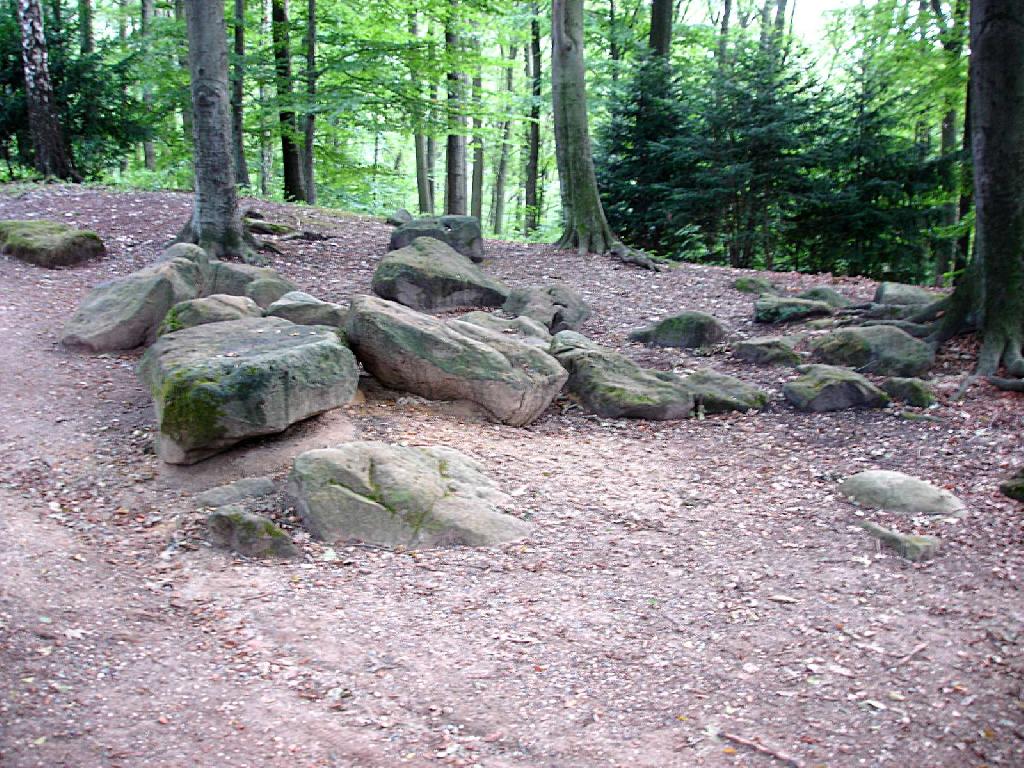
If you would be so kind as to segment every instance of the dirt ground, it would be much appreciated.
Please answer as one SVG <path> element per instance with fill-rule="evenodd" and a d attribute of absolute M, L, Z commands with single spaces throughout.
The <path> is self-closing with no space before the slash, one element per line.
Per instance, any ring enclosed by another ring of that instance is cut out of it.
<path fill-rule="evenodd" d="M 974 357 L 970 339 L 944 349 L 932 376 L 942 400 L 925 421 L 905 418 L 900 408 L 815 415 L 796 413 L 782 401 L 781 386 L 793 372 L 739 364 L 723 349 L 710 354 L 646 349 L 626 341 L 627 331 L 672 311 L 701 308 L 722 318 L 736 339 L 764 332 L 752 324 L 752 298 L 730 288 L 735 270 L 688 265 L 658 275 L 541 246 L 488 242 L 488 270 L 516 286 L 558 277 L 576 286 L 596 310 L 583 332 L 653 367 L 683 371 L 708 365 L 768 388 L 772 402 L 762 413 L 656 423 L 597 419 L 562 399 L 528 429 L 492 425 L 466 405 L 425 402 L 367 387 L 364 400 L 192 467 L 166 467 L 152 455 L 152 403 L 133 373 L 138 353 L 87 355 L 65 352 L 56 343 L 61 325 L 92 285 L 150 263 L 189 214 L 190 195 L 53 187 L 0 188 L 0 219 L 49 217 L 97 230 L 108 244 L 108 259 L 83 267 L 50 272 L 0 257 L 0 766 L 26 766 L 483 766 L 487 768 L 729 766 L 1024 766 L 1024 530 L 1021 506 L 997 494 L 997 483 L 1024 461 L 1024 397 L 977 385 L 963 402 L 949 400 Z M 297 452 L 355 438 L 453 446 L 481 459 L 536 527 L 528 541 L 503 547 L 395 553 L 364 546 L 327 548 L 307 538 L 286 511 L 273 510 L 304 547 L 305 560 L 274 566 L 233 558 L 204 544 L 194 493 L 247 475 L 284 475 Z M 320 242 L 281 241 L 272 265 L 312 294 L 337 302 L 366 290 L 390 231 L 380 221 L 259 202 L 268 218 L 327 234 Z M 879 549 L 853 522 L 864 514 L 837 494 L 837 479 L 866 468 L 897 469 L 934 482 L 963 497 L 970 511 L 962 520 L 874 520 L 942 537 L 940 557 L 916 566 Z M 831 276 L 773 275 L 791 289 L 831 282 Z M 870 297 L 870 281 L 841 278 L 834 285 L 851 296 Z"/>

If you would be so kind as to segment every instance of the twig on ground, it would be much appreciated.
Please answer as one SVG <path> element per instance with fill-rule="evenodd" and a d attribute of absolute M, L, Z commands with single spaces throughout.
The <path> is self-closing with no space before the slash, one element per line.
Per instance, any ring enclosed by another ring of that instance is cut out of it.
<path fill-rule="evenodd" d="M 904 656 L 897 661 L 897 664 L 903 664 L 911 660 L 915 656 L 923 651 L 928 647 L 928 643 L 921 643 Z"/>
<path fill-rule="evenodd" d="M 794 768 L 804 768 L 804 763 L 800 760 L 781 751 L 766 745 L 758 741 L 749 739 L 724 731 L 719 734 L 724 738 L 735 743 L 745 746 L 761 753 L 772 757 Z"/>

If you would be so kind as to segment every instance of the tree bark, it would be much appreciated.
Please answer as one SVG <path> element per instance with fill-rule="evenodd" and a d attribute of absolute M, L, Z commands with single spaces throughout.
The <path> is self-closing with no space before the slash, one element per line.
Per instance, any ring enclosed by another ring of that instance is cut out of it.
<path fill-rule="evenodd" d="M 247 258 L 249 254 L 238 208 L 231 144 L 227 45 L 223 3 L 204 0 L 186 0 L 192 99 L 194 114 L 194 137 L 195 193 L 193 215 L 181 238 L 198 244 L 214 258 L 233 257 Z"/>
<path fill-rule="evenodd" d="M 259 168 L 260 190 L 262 195 L 266 196 L 271 193 L 271 181 L 273 173 L 273 160 L 274 156 L 272 143 L 271 128 L 267 121 L 269 102 L 268 91 L 261 77 L 258 95 L 261 107 L 260 112 L 260 164 Z M 265 45 L 268 40 L 272 41 L 271 20 L 272 13 L 271 0 L 261 0 L 261 36 Z"/>
<path fill-rule="evenodd" d="M 511 119 L 506 118 L 502 126 L 502 133 L 501 148 L 497 165 L 495 171 L 495 180 L 492 192 L 491 219 L 491 228 L 496 235 L 500 235 L 503 229 L 505 212 L 504 208 L 512 123 Z M 509 50 L 507 67 L 505 73 L 505 94 L 512 95 L 514 86 L 513 75 L 513 68 L 517 55 L 516 47 L 512 46 Z"/>
<path fill-rule="evenodd" d="M 483 122 L 479 116 L 481 108 L 482 76 L 478 73 L 474 76 L 472 85 L 474 109 L 472 147 L 473 145 L 473 163 L 471 189 L 471 215 L 475 217 L 482 223 L 482 211 L 484 168 L 484 146 L 482 134 Z"/>
<path fill-rule="evenodd" d="M 531 94 L 532 98 L 529 117 L 528 154 L 526 167 L 524 235 L 528 236 L 537 230 L 540 220 L 538 198 L 539 156 L 540 152 L 540 109 L 541 105 L 542 71 L 541 41 L 538 4 L 534 3 L 532 12 L 530 48 L 526 51 L 531 83 Z"/>
<path fill-rule="evenodd" d="M 673 0 L 653 0 L 651 10 L 651 19 L 649 39 L 649 46 L 654 55 L 666 58 L 670 57 L 672 35 L 673 19 L 675 8 Z"/>
<path fill-rule="evenodd" d="M 303 201 L 305 197 L 305 189 L 302 178 L 302 168 L 299 147 L 296 139 L 298 132 L 295 112 L 291 104 L 292 96 L 292 76 L 290 42 L 287 0 L 272 0 L 272 32 L 277 94 L 284 178 L 284 198 L 289 201 Z"/>
<path fill-rule="evenodd" d="M 41 174 L 68 180 L 79 180 L 64 142 L 63 130 L 56 111 L 50 74 L 42 11 L 39 0 L 17 0 L 17 11 L 22 40 L 22 55 L 29 125 L 34 151 L 34 166 Z"/>
<path fill-rule="evenodd" d="M 243 187 L 248 187 L 250 183 L 244 147 L 244 85 L 245 63 L 245 0 L 234 0 L 233 36 L 234 40 L 234 58 L 232 70 L 232 93 L 231 102 L 233 155 L 235 164 L 236 183 Z"/>
<path fill-rule="evenodd" d="M 464 216 L 467 212 L 467 184 L 465 118 L 463 114 L 464 89 L 464 75 L 456 71 L 455 62 L 458 57 L 459 40 L 454 26 L 457 5 L 456 0 L 452 0 L 445 31 L 446 52 L 448 57 L 450 70 L 447 76 L 448 90 L 448 116 L 449 132 L 447 137 L 446 158 L 446 180 L 445 213 Z"/>
<path fill-rule="evenodd" d="M 306 90 L 308 106 L 304 119 L 303 170 L 303 180 L 305 185 L 306 203 L 315 204 L 317 199 L 314 170 L 315 132 L 315 110 L 317 91 L 316 48 L 317 11 L 316 0 L 307 0 L 307 20 L 305 46 L 306 62 Z"/>
<path fill-rule="evenodd" d="M 140 32 L 144 54 L 148 57 L 150 52 L 150 39 L 152 31 L 152 23 L 155 12 L 155 0 L 141 0 Z M 152 171 L 156 169 L 155 148 L 152 139 L 148 138 L 143 142 L 144 164 L 146 169 Z M 148 81 L 143 83 L 143 103 L 147 113 L 151 113 L 153 109 L 152 85 Z"/>
<path fill-rule="evenodd" d="M 418 210 L 421 215 L 432 214 L 434 209 L 433 202 L 432 175 L 430 152 L 430 147 L 427 135 L 423 131 L 424 114 L 417 115 L 419 121 L 414 136 L 414 155 L 417 186 Z M 415 13 L 410 15 L 409 30 L 412 37 L 419 39 L 420 35 Z M 415 84 L 417 94 L 419 94 L 423 85 L 419 80 L 415 71 L 411 69 L 410 77 Z"/>
<path fill-rule="evenodd" d="M 193 123 L 191 97 L 190 89 L 186 88 L 182 96 L 180 106 L 183 133 L 187 144 L 192 143 L 193 133 Z M 175 0 L 174 7 L 175 19 L 185 26 L 185 0 Z M 178 50 L 178 66 L 187 70 L 189 65 L 187 44 Z"/>
<path fill-rule="evenodd" d="M 93 14 L 92 0 L 79 0 L 78 4 L 79 14 L 79 27 L 80 49 L 81 54 L 86 55 L 93 53 L 95 49 Z"/>

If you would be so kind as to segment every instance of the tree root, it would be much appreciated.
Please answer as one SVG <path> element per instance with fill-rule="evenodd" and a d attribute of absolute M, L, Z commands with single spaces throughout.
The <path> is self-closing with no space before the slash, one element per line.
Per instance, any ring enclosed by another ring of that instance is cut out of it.
<path fill-rule="evenodd" d="M 630 248 L 621 243 L 617 242 L 610 248 L 610 253 L 620 261 L 624 263 L 638 266 L 644 269 L 656 272 L 660 271 L 660 268 L 652 258 L 642 251 Z"/>
<path fill-rule="evenodd" d="M 1018 378 L 1006 378 L 994 376 L 989 376 L 987 380 L 993 385 L 999 389 L 1005 391 L 1020 392 L 1024 393 L 1024 379 Z"/>

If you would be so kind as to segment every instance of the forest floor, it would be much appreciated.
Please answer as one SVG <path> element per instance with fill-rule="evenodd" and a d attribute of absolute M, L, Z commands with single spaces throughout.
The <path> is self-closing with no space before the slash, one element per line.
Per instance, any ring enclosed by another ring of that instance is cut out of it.
<path fill-rule="evenodd" d="M 768 388 L 772 400 L 764 412 L 671 422 L 604 421 L 561 399 L 527 429 L 492 425 L 467 406 L 422 401 L 369 387 L 358 402 L 192 467 L 166 466 L 152 455 L 152 401 L 133 373 L 139 354 L 71 354 L 56 345 L 61 325 L 92 285 L 151 263 L 189 215 L 191 196 L 54 186 L 0 188 L 0 218 L 53 218 L 100 232 L 109 257 L 81 268 L 50 272 L 0 257 L 0 766 L 59 766 L 449 766 L 594 768 L 608 766 L 1019 766 L 1024 764 L 1024 531 L 1020 506 L 998 494 L 997 484 L 1024 460 L 1024 396 L 977 385 L 962 402 L 950 400 L 975 354 L 969 338 L 945 348 L 932 374 L 941 399 L 926 421 L 903 418 L 899 408 L 811 415 L 795 412 L 780 396 L 791 369 L 755 368 L 718 351 L 649 350 L 625 340 L 628 330 L 687 307 L 714 313 L 740 338 L 766 332 L 752 324 L 752 296 L 732 290 L 733 269 L 687 265 L 656 274 L 539 245 L 488 242 L 485 268 L 515 286 L 561 277 L 581 292 L 595 310 L 582 332 L 651 366 L 682 371 L 708 365 Z M 364 546 L 324 548 L 293 527 L 306 559 L 280 566 L 238 559 L 202 544 L 194 493 L 244 476 L 285 473 L 297 452 L 355 438 L 453 446 L 482 460 L 536 528 L 526 542 L 499 547 L 395 553 Z M 390 232 L 382 222 L 320 210 L 249 201 L 271 219 L 328 234 L 321 242 L 281 241 L 272 265 L 305 290 L 336 303 L 365 291 Z M 938 559 L 914 565 L 882 550 L 853 523 L 865 514 L 837 494 L 837 479 L 869 467 L 900 470 L 948 488 L 969 505 L 966 518 L 912 523 L 944 542 Z M 781 274 L 771 278 L 793 290 L 832 281 L 829 276 Z M 836 288 L 867 299 L 875 286 L 864 279 L 837 279 Z"/>

